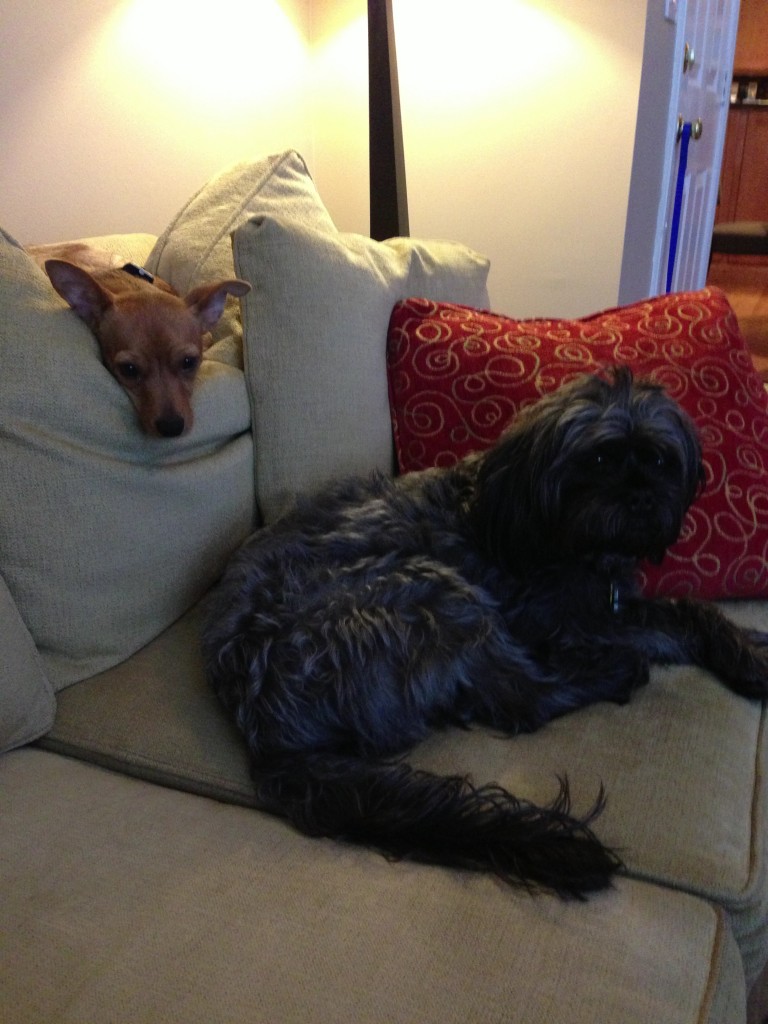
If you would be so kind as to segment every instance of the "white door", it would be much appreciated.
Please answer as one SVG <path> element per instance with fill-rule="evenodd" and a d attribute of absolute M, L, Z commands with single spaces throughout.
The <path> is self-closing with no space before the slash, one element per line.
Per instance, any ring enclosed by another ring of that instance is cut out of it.
<path fill-rule="evenodd" d="M 629 303 L 665 291 L 678 167 L 681 147 L 676 138 L 678 117 L 692 124 L 701 121 L 701 137 L 689 144 L 672 289 L 696 289 L 705 283 L 717 198 L 719 175 L 726 128 L 738 16 L 739 0 L 648 0 L 644 53 L 619 294 L 619 303 Z M 690 50 L 687 68 L 685 62 L 686 42 Z"/>
<path fill-rule="evenodd" d="M 670 128 L 676 135 L 678 118 L 692 126 L 680 211 L 679 230 L 671 291 L 698 289 L 705 284 L 717 201 L 720 171 L 727 119 L 739 7 L 739 0 L 688 0 L 684 23 L 683 44 L 677 113 Z M 659 280 L 658 291 L 666 290 L 668 263 L 672 232 L 675 194 L 683 142 L 675 141 L 669 194 L 667 200 L 663 254 L 660 269 L 665 280 Z"/>

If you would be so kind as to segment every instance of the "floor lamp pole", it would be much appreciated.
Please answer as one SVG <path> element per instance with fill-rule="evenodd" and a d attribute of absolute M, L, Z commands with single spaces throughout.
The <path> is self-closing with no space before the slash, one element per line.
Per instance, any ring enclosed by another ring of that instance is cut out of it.
<path fill-rule="evenodd" d="M 368 0 L 369 106 L 370 229 L 371 237 L 377 240 L 409 234 L 407 196 L 395 42 L 391 0 Z"/>

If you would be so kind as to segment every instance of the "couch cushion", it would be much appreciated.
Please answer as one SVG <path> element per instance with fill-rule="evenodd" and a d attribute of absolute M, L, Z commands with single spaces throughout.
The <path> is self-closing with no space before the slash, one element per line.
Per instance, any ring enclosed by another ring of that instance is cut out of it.
<path fill-rule="evenodd" d="M 446 1024 L 487 1021 L 509 1024 L 620 1022 L 626 1024 L 722 1024 L 745 1019 L 744 976 L 725 914 L 695 897 L 626 879 L 584 904 L 534 898 L 499 887 L 492 879 L 411 864 L 392 865 L 363 849 L 301 837 L 276 819 L 120 776 L 28 748 L 0 759 L 0 861 L 3 883 L 0 887 L 0 1017 L 18 1024 L 109 1021 L 113 1024 L 168 1021 L 202 1024 L 240 1022 Z"/>
<path fill-rule="evenodd" d="M 0 752 L 22 745 L 38 737 L 48 730 L 53 723 L 55 711 L 55 699 L 52 688 L 44 672 L 34 643 L 19 614 L 12 597 L 4 581 L 0 575 L 0 688 Z"/>
<path fill-rule="evenodd" d="M 630 874 L 702 895 L 728 910 L 752 981 L 768 955 L 768 880 L 765 876 L 765 775 L 766 739 L 762 706 L 736 697 L 704 673 L 688 667 L 654 670 L 652 682 L 626 706 L 599 704 L 558 720 L 533 735 L 510 739 L 482 730 L 440 732 L 415 749 L 412 762 L 443 773 L 470 772 L 478 782 L 498 781 L 520 796 L 536 801 L 550 801 L 556 794 L 556 775 L 568 774 L 577 810 L 587 811 L 604 781 L 609 803 L 595 827 L 600 838 L 620 849 Z M 55 727 L 42 742 L 49 749 L 230 802 L 254 804 L 243 743 L 206 686 L 199 653 L 197 610 L 192 612 L 127 663 L 60 693 Z M 766 626 L 766 606 L 762 603 L 728 604 L 729 613 L 749 627 Z"/>
<path fill-rule="evenodd" d="M 255 286 L 244 301 L 246 370 L 254 414 L 257 496 L 265 522 L 274 519 L 300 492 L 311 490 L 330 478 L 347 473 L 366 473 L 375 468 L 392 471 L 392 442 L 387 393 L 385 350 L 387 326 L 394 302 L 410 294 L 480 305 L 487 305 L 488 260 L 462 245 L 448 242 L 395 239 L 380 243 L 360 235 L 332 232 L 281 215 L 258 216 L 245 223 L 233 234 L 236 272 Z"/>
<path fill-rule="evenodd" d="M 86 760 L 158 783 L 250 806 L 255 803 L 244 743 L 207 685 L 199 652 L 200 611 L 197 605 L 146 647 L 126 661 L 60 693 L 55 725 L 41 743 L 48 749 Z"/>
<path fill-rule="evenodd" d="M 413 762 L 431 770 L 468 772 L 479 779 L 492 779 L 538 803 L 555 797 L 554 774 L 568 774 L 576 804 L 584 810 L 603 782 L 608 804 L 595 826 L 598 836 L 619 851 L 630 875 L 701 895 L 727 910 L 743 955 L 749 983 L 754 981 L 768 958 L 768 877 L 766 873 L 766 771 L 768 759 L 764 705 L 737 697 L 707 674 L 689 665 L 652 670 L 652 683 L 637 693 L 628 705 L 597 704 L 551 723 L 539 732 L 509 740 L 474 731 L 457 737 L 436 734 L 419 747 Z M 768 627 L 768 607 L 762 602 L 732 602 L 723 606 L 733 618 L 751 629 Z"/>
<path fill-rule="evenodd" d="M 231 235 L 235 228 L 253 215 L 277 213 L 322 230 L 335 231 L 334 225 L 316 190 L 303 158 L 294 150 L 253 161 L 243 161 L 225 169 L 208 181 L 182 208 L 158 240 L 147 260 L 147 269 L 165 279 L 184 295 L 196 285 L 206 281 L 234 276 Z M 213 331 L 214 345 L 207 351 L 207 358 L 216 359 L 242 367 L 242 333 L 239 303 L 230 297 L 223 315 Z"/>
<path fill-rule="evenodd" d="M 196 426 L 187 437 L 171 440 L 150 438 L 139 431 L 132 402 L 102 364 L 92 333 L 55 293 L 43 271 L 7 235 L 0 236 L 0 481 L 3 504 L 0 520 L 0 570 L 43 659 L 46 674 L 56 689 L 117 663 L 147 643 L 191 606 L 215 579 L 232 550 L 252 527 L 254 512 L 250 410 L 242 372 L 214 362 L 204 362 L 195 389 Z"/>
<path fill-rule="evenodd" d="M 629 363 L 637 374 L 662 383 L 696 421 L 701 435 L 707 480 L 705 490 L 688 513 L 680 539 L 670 549 L 662 565 L 643 568 L 646 592 L 714 598 L 768 596 L 768 398 L 724 293 L 714 288 L 692 293 L 670 294 L 577 320 L 520 320 L 419 300 L 404 302 L 394 311 L 389 332 L 388 361 L 395 442 L 401 471 L 444 465 L 493 443 L 518 409 L 577 374 L 610 363 Z"/>

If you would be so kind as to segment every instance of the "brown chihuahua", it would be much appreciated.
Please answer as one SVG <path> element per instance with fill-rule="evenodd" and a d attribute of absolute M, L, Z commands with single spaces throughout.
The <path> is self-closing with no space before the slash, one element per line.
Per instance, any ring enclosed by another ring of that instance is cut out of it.
<path fill-rule="evenodd" d="M 195 287 L 183 298 L 169 285 L 142 268 L 79 243 L 28 247 L 29 252 L 45 270 L 54 288 L 89 327 L 99 343 L 103 362 L 134 402 L 143 431 L 150 435 L 167 438 L 177 437 L 189 431 L 193 423 L 191 393 L 204 349 L 211 343 L 210 330 L 220 318 L 228 295 L 241 296 L 250 291 L 250 284 L 238 279 L 220 280 Z"/>

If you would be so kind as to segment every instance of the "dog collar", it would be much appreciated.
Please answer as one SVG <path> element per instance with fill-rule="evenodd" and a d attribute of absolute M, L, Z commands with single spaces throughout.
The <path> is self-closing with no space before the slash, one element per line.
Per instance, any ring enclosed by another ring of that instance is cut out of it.
<path fill-rule="evenodd" d="M 149 283 L 154 283 L 154 276 L 147 270 L 131 262 L 127 262 L 121 269 L 126 272 L 135 277 L 141 278 Z"/>

